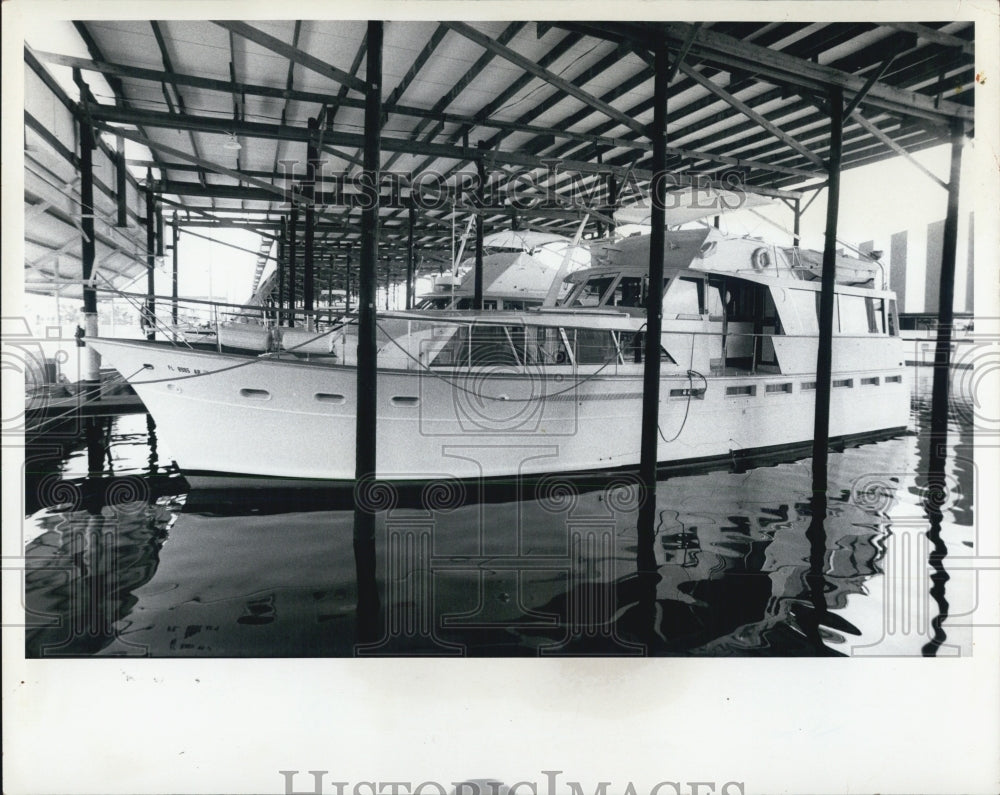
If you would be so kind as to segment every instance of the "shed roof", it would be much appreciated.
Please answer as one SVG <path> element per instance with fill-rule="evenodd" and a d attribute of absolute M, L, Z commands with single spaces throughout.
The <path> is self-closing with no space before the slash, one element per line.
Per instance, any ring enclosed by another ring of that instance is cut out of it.
<path fill-rule="evenodd" d="M 380 257 L 394 275 L 403 272 L 410 226 L 408 203 L 418 197 L 413 243 L 426 257 L 451 248 L 453 217 L 475 212 L 467 188 L 481 158 L 491 179 L 483 221 L 487 233 L 512 226 L 571 235 L 580 218 L 581 199 L 595 210 L 586 228 L 592 235 L 611 219 L 611 188 L 642 193 L 649 178 L 653 92 L 652 45 L 661 37 L 670 44 L 673 77 L 668 96 L 668 168 L 682 184 L 685 179 L 738 180 L 753 191 L 789 199 L 824 183 L 830 136 L 827 106 L 831 90 L 841 91 L 850 111 L 844 130 L 843 168 L 851 168 L 942 143 L 954 118 L 973 128 L 974 22 L 658 22 L 390 21 L 385 25 L 381 169 L 396 175 L 396 188 L 382 190 Z M 306 144 L 314 139 L 324 162 L 317 190 L 316 258 L 323 284 L 342 286 L 343 264 L 360 243 L 360 209 L 350 202 L 362 169 L 366 24 L 361 21 L 206 21 L 96 20 L 71 23 L 84 48 L 61 47 L 59 52 L 26 48 L 26 126 L 29 283 L 80 276 L 74 246 L 79 209 L 73 193 L 76 146 L 71 113 L 86 118 L 101 133 L 99 218 L 115 213 L 115 157 L 123 150 L 129 167 L 126 225 L 99 224 L 99 257 L 106 277 L 120 287 L 145 269 L 142 192 L 149 185 L 157 192 L 168 220 L 176 210 L 184 227 L 244 227 L 261 235 L 258 280 L 293 207 L 288 192 L 305 178 Z M 83 101 L 54 76 L 67 67 L 77 69 L 89 95 Z M 59 113 L 31 89 L 61 96 Z"/>

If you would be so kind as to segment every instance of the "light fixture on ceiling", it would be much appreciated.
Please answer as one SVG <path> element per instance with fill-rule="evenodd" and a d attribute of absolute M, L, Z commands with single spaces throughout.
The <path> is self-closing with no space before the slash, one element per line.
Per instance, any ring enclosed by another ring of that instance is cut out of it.
<path fill-rule="evenodd" d="M 236 133 L 230 133 L 229 136 L 223 144 L 223 148 L 230 150 L 240 150 L 242 147 L 235 134 Z"/>

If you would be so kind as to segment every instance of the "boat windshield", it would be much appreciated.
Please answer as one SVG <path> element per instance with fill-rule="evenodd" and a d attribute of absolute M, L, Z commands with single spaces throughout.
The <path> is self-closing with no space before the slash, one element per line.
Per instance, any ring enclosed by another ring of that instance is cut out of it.
<path fill-rule="evenodd" d="M 574 286 L 565 298 L 559 302 L 559 306 L 574 307 L 585 307 L 608 306 L 628 308 L 641 308 L 646 306 L 648 290 L 648 276 L 644 275 L 605 274 L 594 275 Z M 664 277 L 663 285 L 665 290 L 670 282 L 670 277 Z"/>

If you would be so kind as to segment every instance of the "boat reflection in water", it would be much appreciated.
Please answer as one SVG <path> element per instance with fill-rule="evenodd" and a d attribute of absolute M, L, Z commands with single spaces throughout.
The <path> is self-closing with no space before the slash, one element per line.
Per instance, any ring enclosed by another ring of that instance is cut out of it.
<path fill-rule="evenodd" d="M 118 480 L 106 480 L 102 498 L 74 496 L 63 487 L 87 457 L 81 449 L 62 465 L 63 481 L 49 479 L 37 495 L 43 507 L 27 518 L 27 655 L 280 656 L 427 655 L 877 655 L 970 654 L 975 582 L 969 564 L 949 572 L 949 557 L 975 557 L 971 414 L 953 401 L 951 446 L 942 476 L 948 493 L 927 518 L 929 448 L 924 384 L 916 383 L 912 420 L 917 433 L 830 454 L 830 498 L 825 508 L 812 502 L 809 460 L 672 477 L 658 483 L 653 573 L 637 573 L 638 548 L 636 479 L 629 475 L 588 483 L 550 475 L 526 487 L 480 488 L 450 480 L 404 490 L 380 485 L 361 496 L 378 510 L 376 570 L 361 572 L 380 592 L 381 609 L 360 627 L 352 537 L 354 497 L 350 492 L 198 492 L 174 496 L 151 480 L 144 416 L 118 417 L 109 437 Z M 158 456 L 170 460 L 161 440 Z"/>

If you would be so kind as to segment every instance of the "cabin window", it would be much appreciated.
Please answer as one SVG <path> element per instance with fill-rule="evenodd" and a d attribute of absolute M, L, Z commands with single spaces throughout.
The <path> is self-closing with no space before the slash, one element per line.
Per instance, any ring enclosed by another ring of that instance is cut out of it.
<path fill-rule="evenodd" d="M 571 305 L 581 307 L 588 307 L 600 305 L 601 299 L 610 287 L 615 277 L 614 275 L 611 276 L 604 276 L 592 277 L 586 282 L 575 292 Z"/>
<path fill-rule="evenodd" d="M 897 375 L 893 376 L 888 376 L 884 379 L 886 383 L 902 383 L 902 377 Z"/>
<path fill-rule="evenodd" d="M 643 362 L 645 347 L 645 335 L 643 331 L 631 332 L 618 332 L 618 347 L 621 363 L 633 363 L 638 364 Z M 676 364 L 676 361 L 661 344 L 660 351 L 661 363 Z"/>
<path fill-rule="evenodd" d="M 785 290 L 787 297 L 783 307 L 782 320 L 787 333 L 795 335 L 814 335 L 818 333 L 818 321 L 816 304 L 812 291 L 793 289 Z"/>
<path fill-rule="evenodd" d="M 607 330 L 579 328 L 575 330 L 576 350 L 576 360 L 578 364 L 603 364 L 610 361 L 616 361 L 618 357 L 618 346 L 613 332 Z"/>
<path fill-rule="evenodd" d="M 488 310 L 497 310 L 497 300 L 483 300 L 483 309 Z"/>
<path fill-rule="evenodd" d="M 644 307 L 646 303 L 646 292 L 647 278 L 634 276 L 623 276 L 618 282 L 607 303 L 611 306 L 634 307 Z"/>
<path fill-rule="evenodd" d="M 865 297 L 856 295 L 841 294 L 839 304 L 840 331 L 844 334 L 865 334 L 869 332 L 869 321 Z"/>
<path fill-rule="evenodd" d="M 673 283 L 669 286 L 663 302 L 663 314 L 665 318 L 674 317 L 691 316 L 700 317 L 702 304 L 702 293 L 703 281 L 684 277 L 673 279 Z"/>
<path fill-rule="evenodd" d="M 472 366 L 495 365 L 516 365 L 520 363 L 515 352 L 515 346 L 512 342 L 510 333 L 505 326 L 477 325 L 472 328 L 470 347 L 470 357 Z M 520 329 L 522 339 L 523 341 L 523 329 Z"/>
<path fill-rule="evenodd" d="M 570 364 L 571 360 L 560 329 L 551 327 L 533 327 L 524 329 L 526 340 L 526 347 L 525 354 L 527 363 L 544 365 L 551 364 Z"/>
<path fill-rule="evenodd" d="M 437 354 L 430 364 L 440 366 L 484 366 L 493 365 L 516 366 L 520 364 L 524 348 L 524 328 L 517 326 L 511 328 L 484 324 L 473 326 L 458 326 L 451 338 Z"/>
<path fill-rule="evenodd" d="M 865 299 L 868 319 L 868 333 L 881 334 L 885 333 L 884 322 L 884 300 L 879 298 L 868 297 Z"/>

